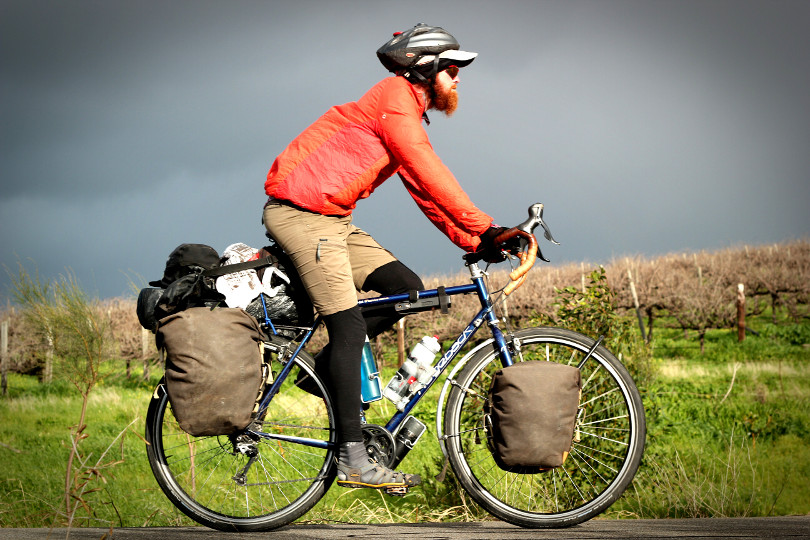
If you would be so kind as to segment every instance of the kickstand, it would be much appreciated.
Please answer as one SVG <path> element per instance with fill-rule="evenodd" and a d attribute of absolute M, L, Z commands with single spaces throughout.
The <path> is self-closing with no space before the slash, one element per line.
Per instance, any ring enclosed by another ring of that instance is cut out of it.
<path fill-rule="evenodd" d="M 250 457 L 246 465 L 243 467 L 241 471 L 236 474 L 232 479 L 236 482 L 237 485 L 242 486 L 246 486 L 246 478 L 247 472 L 256 460 L 259 454 L 253 455 L 255 456 Z"/>

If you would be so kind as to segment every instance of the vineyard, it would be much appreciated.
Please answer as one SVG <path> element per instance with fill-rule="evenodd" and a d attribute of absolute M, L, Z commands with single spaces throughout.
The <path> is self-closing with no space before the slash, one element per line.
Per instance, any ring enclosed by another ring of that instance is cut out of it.
<path fill-rule="evenodd" d="M 705 334 L 709 329 L 736 328 L 738 321 L 737 301 L 741 284 L 745 299 L 743 315 L 756 316 L 768 310 L 774 318 L 781 312 L 797 323 L 807 316 L 807 305 L 810 298 L 810 241 L 798 241 L 774 245 L 728 249 L 711 252 L 672 254 L 650 259 L 637 256 L 617 259 L 604 266 L 604 272 L 615 299 L 615 308 L 638 321 L 637 326 L 648 342 L 660 326 L 680 328 L 702 347 Z M 599 266 L 582 263 L 562 266 L 537 266 L 524 286 L 511 296 L 504 306 L 504 313 L 515 326 L 525 325 L 529 320 L 559 323 L 555 316 L 559 292 L 567 288 L 585 290 Z M 151 336 L 141 329 L 136 317 L 134 298 L 114 298 L 93 303 L 100 317 L 106 320 L 107 336 L 115 351 L 112 355 L 127 372 L 134 363 L 153 362 L 157 356 Z M 48 351 L 48 338 L 33 330 L 15 307 L 6 307 L 0 314 L 0 320 L 8 322 L 8 371 L 42 375 Z M 447 316 L 436 313 L 420 314 L 407 319 L 406 344 L 426 333 L 437 334 L 444 338 L 459 334 L 478 300 L 461 297 Z M 423 277 L 427 287 L 465 283 L 468 279 L 465 273 L 452 276 Z M 489 272 L 491 290 L 508 283 L 507 270 L 498 268 Z M 392 331 L 378 338 L 378 350 L 396 340 Z M 322 347 L 325 337 L 321 335 L 313 339 L 312 348 Z"/>

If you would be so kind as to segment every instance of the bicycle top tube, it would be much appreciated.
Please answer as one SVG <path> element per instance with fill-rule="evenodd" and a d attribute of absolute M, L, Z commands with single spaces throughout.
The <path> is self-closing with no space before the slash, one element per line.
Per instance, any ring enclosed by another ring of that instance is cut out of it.
<path fill-rule="evenodd" d="M 419 299 L 428 299 L 440 297 L 440 292 L 438 288 L 420 291 L 414 291 L 414 296 L 410 293 L 405 293 L 388 296 L 382 296 L 358 300 L 359 307 L 375 307 L 398 303 L 413 300 L 414 298 Z M 451 296 L 462 294 L 470 294 L 478 292 L 478 286 L 474 284 L 463 285 L 444 288 L 444 294 Z"/>

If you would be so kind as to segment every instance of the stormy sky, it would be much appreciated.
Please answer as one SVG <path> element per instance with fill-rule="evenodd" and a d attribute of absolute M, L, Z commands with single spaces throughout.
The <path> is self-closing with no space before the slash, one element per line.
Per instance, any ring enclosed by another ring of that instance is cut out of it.
<path fill-rule="evenodd" d="M 355 100 L 386 74 L 373 53 L 392 33 L 420 22 L 443 26 L 479 58 L 461 74 L 459 111 L 450 119 L 434 113 L 427 131 L 437 152 L 476 204 L 503 226 L 522 222 L 531 203 L 544 202 L 545 216 L 561 245 L 543 249 L 554 264 L 584 261 L 604 264 L 617 257 L 772 243 L 808 237 L 810 224 L 810 3 L 805 0 L 700 0 L 388 1 L 0 0 L 0 264 L 0 298 L 7 298 L 8 275 L 21 262 L 47 280 L 71 271 L 89 294 L 103 298 L 133 294 L 132 287 L 160 277 L 168 253 L 181 242 L 207 243 L 221 252 L 234 241 L 260 247 L 265 241 L 260 220 L 266 171 L 286 144 L 330 106 Z M 461 269 L 461 252 L 428 223 L 395 176 L 356 208 L 355 221 L 421 275 L 453 274 Z"/>

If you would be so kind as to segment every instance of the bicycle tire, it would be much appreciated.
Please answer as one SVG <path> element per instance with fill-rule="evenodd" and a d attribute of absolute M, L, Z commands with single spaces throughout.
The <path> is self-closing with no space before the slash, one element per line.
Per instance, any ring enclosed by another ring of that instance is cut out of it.
<path fill-rule="evenodd" d="M 235 478 L 250 460 L 248 455 L 236 449 L 234 438 L 226 436 L 194 437 L 182 431 L 174 418 L 164 383 L 160 382 L 149 404 L 146 420 L 147 457 L 157 482 L 167 497 L 179 510 L 198 523 L 217 530 L 246 532 L 271 530 L 290 523 L 311 509 L 328 490 L 335 478 L 334 447 L 322 449 L 280 440 L 261 438 L 255 442 L 256 458 L 240 484 Z M 325 384 L 314 372 L 314 362 L 310 355 L 301 351 L 277 395 L 270 402 L 260 431 L 320 439 L 334 444 L 335 440 L 333 405 Z M 269 364 L 274 376 L 280 371 L 279 353 L 288 350 L 289 340 L 274 335 L 265 345 L 265 362 Z M 320 397 L 304 391 L 294 383 L 302 371 L 311 377 L 320 392 Z"/>
<path fill-rule="evenodd" d="M 570 454 L 562 467 L 532 474 L 525 471 L 510 472 L 497 466 L 486 440 L 484 407 L 492 376 L 501 366 L 497 352 L 491 349 L 482 349 L 462 370 L 449 395 L 444 419 L 447 452 L 452 469 L 462 486 L 479 505 L 499 519 L 525 528 L 561 528 L 581 523 L 603 512 L 618 499 L 633 479 L 643 454 L 646 431 L 645 417 L 640 394 L 626 369 L 614 355 L 600 344 L 581 368 L 583 389 L 580 406 L 586 410 L 577 425 L 580 441 L 574 440 Z M 593 339 L 578 333 L 562 329 L 541 327 L 516 331 L 519 353 L 513 341 L 511 346 L 516 361 L 545 360 L 575 365 L 582 361 L 595 343 Z"/>

